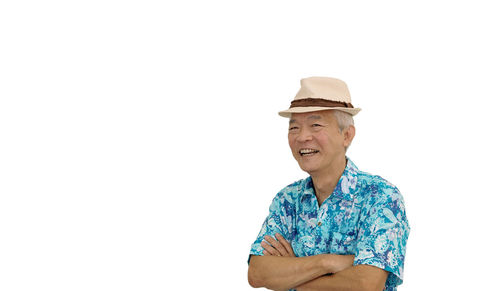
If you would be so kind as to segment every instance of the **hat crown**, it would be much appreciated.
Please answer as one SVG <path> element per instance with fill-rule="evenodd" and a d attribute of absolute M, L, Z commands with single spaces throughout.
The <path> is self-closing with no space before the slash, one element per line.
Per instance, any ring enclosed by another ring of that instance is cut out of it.
<path fill-rule="evenodd" d="M 278 112 L 280 116 L 290 118 L 293 113 L 303 113 L 327 110 L 335 110 L 344 112 L 354 116 L 362 109 L 360 108 L 356 108 L 352 105 L 349 91 L 346 83 L 339 79 L 328 77 L 311 77 L 307 78 L 301 79 L 301 87 L 294 99 L 291 103 L 289 109 Z"/>
<path fill-rule="evenodd" d="M 351 99 L 349 91 L 346 83 L 341 80 L 335 78 L 327 77 L 310 77 L 308 78 L 301 79 L 301 87 L 294 99 L 295 100 L 310 98 L 326 99 L 327 100 L 343 102 L 347 103 L 351 103 Z"/>

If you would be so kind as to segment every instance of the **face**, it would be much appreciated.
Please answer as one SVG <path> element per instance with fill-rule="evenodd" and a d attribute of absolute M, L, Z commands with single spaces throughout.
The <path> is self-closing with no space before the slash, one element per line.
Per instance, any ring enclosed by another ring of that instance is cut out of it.
<path fill-rule="evenodd" d="M 333 167 L 345 158 L 345 147 L 349 144 L 351 140 L 344 129 L 344 134 L 339 131 L 336 119 L 330 110 L 304 113 L 296 113 L 292 114 L 289 124 L 288 140 L 291 150 L 301 169 L 310 174 L 320 174 L 325 171 L 329 171 Z"/>

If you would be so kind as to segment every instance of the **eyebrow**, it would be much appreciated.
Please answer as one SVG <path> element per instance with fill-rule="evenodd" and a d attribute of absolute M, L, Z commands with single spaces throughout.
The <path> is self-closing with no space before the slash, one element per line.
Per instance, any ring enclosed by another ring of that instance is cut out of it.
<path fill-rule="evenodd" d="M 323 118 L 319 115 L 312 115 L 307 118 L 309 120 L 318 120 Z M 289 122 L 289 124 L 295 123 L 296 121 L 295 119 L 291 119 Z"/>

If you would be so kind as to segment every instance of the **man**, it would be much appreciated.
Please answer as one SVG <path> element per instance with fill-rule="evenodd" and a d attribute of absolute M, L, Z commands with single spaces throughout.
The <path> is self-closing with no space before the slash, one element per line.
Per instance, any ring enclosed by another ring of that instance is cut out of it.
<path fill-rule="evenodd" d="M 359 170 L 345 154 L 355 135 L 355 129 L 352 117 L 361 110 L 353 107 L 347 85 L 341 80 L 324 77 L 312 77 L 301 80 L 301 87 L 289 109 L 278 113 L 282 116 L 290 118 L 288 138 L 290 148 L 301 169 L 308 173 L 309 177 L 287 186 L 278 193 L 271 204 L 268 215 L 256 240 L 252 245 L 249 260 L 248 280 L 252 287 L 264 287 L 275 290 L 396 290 L 396 286 L 402 283 L 405 251 L 410 229 L 406 216 L 403 199 L 397 188 L 382 178 Z"/>

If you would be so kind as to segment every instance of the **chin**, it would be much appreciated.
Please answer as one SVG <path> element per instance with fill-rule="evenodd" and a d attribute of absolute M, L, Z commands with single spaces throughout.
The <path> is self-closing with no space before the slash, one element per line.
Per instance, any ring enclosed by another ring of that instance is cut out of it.
<path fill-rule="evenodd" d="M 309 173 L 310 174 L 316 170 L 317 169 L 316 167 L 301 165 L 299 163 L 300 168 L 305 172 Z"/>

